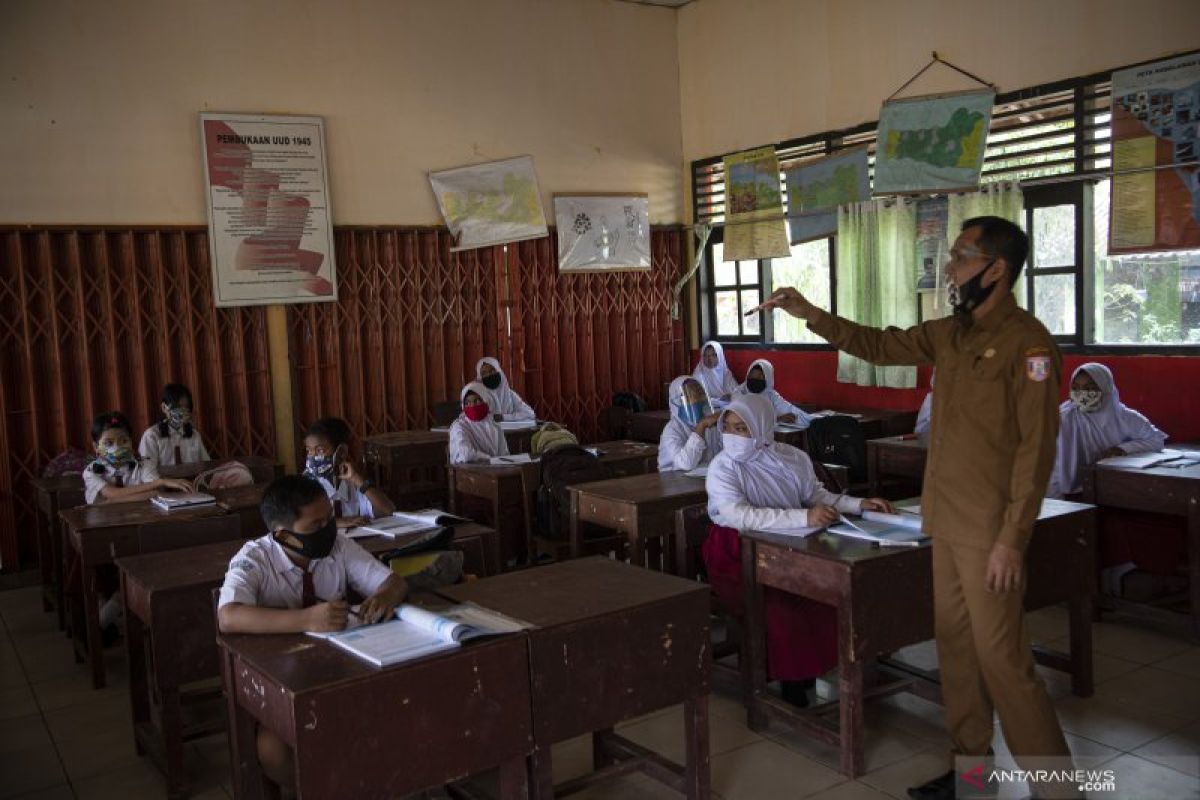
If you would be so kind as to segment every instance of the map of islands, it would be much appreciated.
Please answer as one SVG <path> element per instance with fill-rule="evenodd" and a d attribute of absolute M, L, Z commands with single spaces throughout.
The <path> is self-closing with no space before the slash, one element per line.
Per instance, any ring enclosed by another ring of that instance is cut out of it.
<path fill-rule="evenodd" d="M 891 130 L 886 144 L 886 156 L 893 159 L 906 158 L 926 163 L 938 167 L 950 167 L 969 168 L 979 160 L 984 139 L 984 114 L 957 107 L 946 124 L 930 128 L 922 128 L 911 130 Z"/>
<path fill-rule="evenodd" d="M 450 250 L 455 251 L 543 237 L 549 234 L 531 157 L 519 157 L 511 159 L 431 173 L 430 181 L 444 219 L 457 244 Z"/>
<path fill-rule="evenodd" d="M 790 231 L 790 241 L 794 244 L 834 235 L 836 231 L 836 211 L 839 206 L 866 200 L 870 198 L 869 170 L 867 148 L 863 147 L 790 167 L 785 173 L 788 201 L 788 220 Z"/>
<path fill-rule="evenodd" d="M 989 90 L 940 96 L 910 98 L 884 103 L 877 132 L 876 194 L 934 192 L 968 188 L 978 185 L 985 151 L 995 93 Z"/>

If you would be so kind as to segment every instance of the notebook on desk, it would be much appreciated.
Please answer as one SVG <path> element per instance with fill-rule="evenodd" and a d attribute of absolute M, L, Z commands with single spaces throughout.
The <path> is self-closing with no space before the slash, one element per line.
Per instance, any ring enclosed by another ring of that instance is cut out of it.
<path fill-rule="evenodd" d="M 177 493 L 158 495 L 150 499 L 152 504 L 163 511 L 171 511 L 216 504 L 216 498 L 210 494 L 195 492 L 190 493 Z"/>
<path fill-rule="evenodd" d="M 929 539 L 921 531 L 922 521 L 919 516 L 911 514 L 889 514 L 881 512 L 865 511 L 860 519 L 851 520 L 842 514 L 840 523 L 828 527 L 828 531 L 838 535 L 870 542 L 884 546 L 917 546 Z"/>
<path fill-rule="evenodd" d="M 450 514 L 439 509 L 423 509 L 415 511 L 397 511 L 390 515 L 373 520 L 365 525 L 347 529 L 344 534 L 349 538 L 361 538 L 375 536 L 388 536 L 394 538 L 427 531 L 435 531 L 444 526 L 467 522 L 465 518 Z"/>

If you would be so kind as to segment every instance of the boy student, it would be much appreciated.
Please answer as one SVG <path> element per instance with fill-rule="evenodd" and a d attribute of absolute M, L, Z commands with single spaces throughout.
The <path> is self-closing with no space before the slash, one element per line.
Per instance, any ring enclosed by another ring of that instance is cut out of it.
<path fill-rule="evenodd" d="M 352 540 L 338 535 L 331 503 L 323 486 L 306 476 L 283 476 L 270 483 L 264 491 L 260 511 L 269 533 L 246 543 L 232 559 L 220 592 L 218 607 L 219 628 L 224 633 L 294 633 L 344 630 L 351 615 L 366 625 L 390 618 L 407 593 L 405 581 Z M 267 776 L 282 787 L 290 787 L 295 783 L 291 749 L 271 732 L 260 728 L 257 741 L 258 757 Z M 349 589 L 366 598 L 356 611 L 350 609 L 345 597 Z"/>
<path fill-rule="evenodd" d="M 364 477 L 356 464 L 350 457 L 349 447 L 352 436 L 349 425 L 342 418 L 328 417 L 314 422 L 308 429 L 305 438 L 306 457 L 304 474 L 316 480 L 325 490 L 332 503 L 339 528 L 355 527 L 378 517 L 390 515 L 396 508 L 385 493 L 370 480 Z"/>

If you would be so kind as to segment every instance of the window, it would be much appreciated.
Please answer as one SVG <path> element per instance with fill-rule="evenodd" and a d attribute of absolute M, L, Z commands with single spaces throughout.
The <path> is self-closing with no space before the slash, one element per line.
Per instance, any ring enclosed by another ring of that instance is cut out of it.
<path fill-rule="evenodd" d="M 1048 186 L 1033 187 L 1025 191 L 1025 228 L 1030 240 L 1030 250 L 1024 271 L 1026 308 L 1038 318 L 1061 344 L 1081 344 L 1083 327 L 1081 316 L 1083 289 L 1084 242 L 1090 222 L 1084 215 L 1084 186 L 1078 183 L 1061 183 Z"/>
<path fill-rule="evenodd" d="M 760 334 L 761 314 L 745 315 L 748 311 L 761 303 L 761 265 L 759 261 L 723 262 L 723 243 L 716 242 L 710 245 L 709 255 L 711 288 L 710 328 L 720 340 L 757 340 Z"/>
<path fill-rule="evenodd" d="M 827 309 L 833 309 L 832 276 L 833 239 L 820 239 L 791 246 L 791 256 L 786 259 L 774 259 L 770 260 L 771 288 L 781 286 L 793 286 L 819 307 Z M 773 322 L 773 342 L 783 344 L 824 344 L 824 340 L 812 333 L 804 322 L 787 314 L 777 313 L 771 315 Z"/>

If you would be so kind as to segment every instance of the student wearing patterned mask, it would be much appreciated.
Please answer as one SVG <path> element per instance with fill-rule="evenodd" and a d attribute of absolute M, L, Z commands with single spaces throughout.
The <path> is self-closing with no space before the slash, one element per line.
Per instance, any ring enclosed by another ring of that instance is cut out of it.
<path fill-rule="evenodd" d="M 746 374 L 746 380 L 734 392 L 734 397 L 750 394 L 760 394 L 770 400 L 775 410 L 777 422 L 793 424 L 801 428 L 807 428 L 811 423 L 812 418 L 801 409 L 783 398 L 775 388 L 775 371 L 773 366 L 767 359 L 760 359 L 753 362 Z"/>
<path fill-rule="evenodd" d="M 139 443 L 139 454 L 160 466 L 209 461 L 210 456 L 203 443 L 201 436 L 192 424 L 193 400 L 190 390 L 183 384 L 171 383 L 164 386 L 160 407 L 163 417 L 159 422 L 145 431 Z"/>
<path fill-rule="evenodd" d="M 507 443 L 502 430 L 494 418 L 495 399 L 491 390 L 479 382 L 470 382 L 463 388 L 460 395 L 462 407 L 462 412 L 449 427 L 449 459 L 452 464 L 486 461 L 495 456 L 509 455 Z"/>
<path fill-rule="evenodd" d="M 537 419 L 534 410 L 510 387 L 497 359 L 490 357 L 484 357 L 476 365 L 476 379 L 492 392 L 493 397 L 490 410 L 496 420 L 515 421 Z"/>
<path fill-rule="evenodd" d="M 395 509 L 394 504 L 380 488 L 363 475 L 363 471 L 350 455 L 352 433 L 348 424 L 342 418 L 328 417 L 316 421 L 309 427 L 304 440 L 306 455 L 304 474 L 318 482 L 325 490 L 332 504 L 339 528 L 355 527 L 378 517 L 390 515 Z"/>
<path fill-rule="evenodd" d="M 155 463 L 149 459 L 137 457 L 132 448 L 132 427 L 127 417 L 119 411 L 110 411 L 96 416 L 92 422 L 91 435 L 97 458 L 84 473 L 85 501 L 89 504 L 136 501 L 148 499 L 163 491 L 173 490 L 189 492 L 194 489 L 188 481 L 160 477 Z"/>
<path fill-rule="evenodd" d="M 691 376 L 679 376 L 671 382 L 668 392 L 671 416 L 660 437 L 658 457 L 658 468 L 659 472 L 676 471 L 688 471 L 707 465 L 721 450 L 721 436 L 716 427 L 718 415 L 713 412 L 708 396 L 701 384 Z"/>

